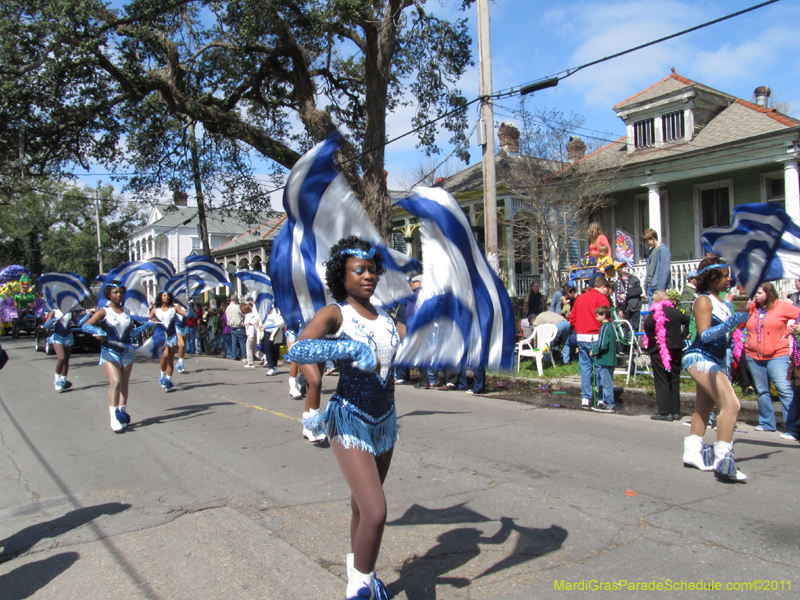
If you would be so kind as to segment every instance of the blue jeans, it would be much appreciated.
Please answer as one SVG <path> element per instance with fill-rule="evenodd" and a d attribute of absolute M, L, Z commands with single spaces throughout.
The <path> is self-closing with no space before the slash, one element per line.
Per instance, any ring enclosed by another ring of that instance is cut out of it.
<path fill-rule="evenodd" d="M 579 366 L 581 374 L 581 397 L 591 401 L 593 398 L 593 375 L 594 359 L 588 354 L 592 351 L 593 342 L 582 342 L 577 342 L 579 354 Z"/>
<path fill-rule="evenodd" d="M 790 360 L 789 356 L 776 357 L 768 360 L 758 360 L 746 355 L 747 363 L 756 390 L 759 410 L 759 425 L 766 430 L 776 430 L 776 421 L 770 389 L 770 382 L 775 386 L 781 403 L 786 429 L 794 432 L 795 422 L 790 417 L 797 418 L 790 410 L 794 395 L 790 381 L 786 379 Z"/>
<path fill-rule="evenodd" d="M 471 370 L 473 371 L 474 379 L 473 393 L 483 393 L 485 390 L 485 368 L 481 367 L 475 367 Z"/>
<path fill-rule="evenodd" d="M 244 361 L 247 355 L 246 350 L 246 335 L 244 326 L 237 328 L 231 328 L 231 345 L 229 349 L 228 358 L 237 358 L 241 357 Z"/>
<path fill-rule="evenodd" d="M 602 398 L 602 402 L 613 408 L 615 408 L 613 378 L 613 373 L 615 369 L 613 366 L 596 365 L 598 380 L 598 398 Z"/>
<path fill-rule="evenodd" d="M 230 333 L 219 333 L 220 348 L 220 352 L 225 353 L 226 357 L 228 353 L 230 345 Z"/>
<path fill-rule="evenodd" d="M 188 329 L 185 350 L 186 353 L 196 353 L 196 333 L 194 327 L 189 327 Z"/>
<path fill-rule="evenodd" d="M 557 335 L 552 345 L 559 346 L 561 351 L 563 364 L 568 364 L 570 357 L 570 347 L 569 340 L 571 329 L 569 321 L 566 321 L 556 324 L 557 330 Z"/>
<path fill-rule="evenodd" d="M 217 353 L 217 336 L 216 332 L 209 330 L 208 332 L 209 352 L 213 353 Z"/>

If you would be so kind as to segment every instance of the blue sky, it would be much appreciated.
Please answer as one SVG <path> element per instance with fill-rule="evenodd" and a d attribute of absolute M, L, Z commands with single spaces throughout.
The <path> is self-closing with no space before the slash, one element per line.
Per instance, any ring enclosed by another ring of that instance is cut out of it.
<path fill-rule="evenodd" d="M 555 109 L 584 116 L 586 130 L 576 132 L 580 135 L 617 138 L 624 134 L 624 126 L 611 109 L 615 104 L 669 75 L 671 66 L 684 76 L 746 100 L 753 100 L 753 90 L 762 84 L 771 87 L 774 99 L 792 105 L 794 116 L 800 116 L 800 39 L 796 24 L 800 22 L 800 0 L 782 0 L 777 3 L 650 48 L 588 68 L 560 82 L 558 86 L 529 96 L 529 108 Z M 491 0 L 490 9 L 494 90 L 502 90 L 548 76 L 758 4 L 760 0 L 705 0 L 701 2 L 677 0 L 605 0 L 562 2 L 531 0 Z M 451 19 L 467 16 L 473 41 L 474 66 L 463 76 L 460 86 L 467 99 L 477 98 L 479 90 L 476 9 L 473 5 L 465 14 L 458 10 L 462 0 L 428 0 L 427 9 Z M 386 165 L 390 189 L 402 189 L 401 183 L 423 156 L 413 135 L 387 146 Z M 388 117 L 387 138 L 395 137 L 409 130 L 414 107 L 405 107 Z M 494 121 L 516 121 L 517 97 L 498 100 Z M 480 161 L 480 150 L 471 136 L 471 165 Z M 109 182 L 107 176 L 88 175 L 79 178 L 92 186 L 100 179 Z M 453 150 L 442 135 L 440 160 Z M 478 118 L 478 104 L 471 105 L 469 119 L 472 124 Z M 274 194 L 273 207 L 280 202 L 280 194 Z M 105 171 L 97 166 L 92 173 Z"/>
<path fill-rule="evenodd" d="M 529 96 L 529 106 L 578 113 L 586 119 L 585 128 L 609 133 L 614 140 L 624 134 L 624 126 L 611 109 L 615 104 L 669 75 L 671 66 L 683 76 L 744 99 L 753 100 L 753 90 L 762 84 L 771 87 L 774 100 L 786 102 L 794 108 L 794 116 L 800 115 L 800 39 L 796 25 L 800 20 L 800 0 L 784 0 L 772 5 L 637 52 L 586 69 L 560 82 L 558 86 Z M 697 1 L 655 0 L 544 2 L 536 0 L 493 0 L 490 4 L 493 86 L 495 90 L 511 88 L 625 50 L 760 3 L 760 0 L 711 0 Z M 388 146 L 386 160 L 390 188 L 398 189 L 401 174 L 418 163 L 419 153 L 412 138 Z M 467 12 L 471 25 L 475 66 L 462 78 L 461 89 L 470 100 L 478 95 L 477 32 L 475 7 Z M 514 122 L 518 98 L 499 100 L 494 120 Z M 410 121 L 408 112 L 390 116 L 388 138 L 406 131 Z M 447 1 L 443 11 L 455 18 L 460 1 Z M 480 149 L 472 138 L 471 165 L 480 160 Z M 470 122 L 477 120 L 477 104 L 471 107 Z M 453 149 L 442 143 L 443 157 Z M 591 131 L 578 132 L 606 137 Z"/>

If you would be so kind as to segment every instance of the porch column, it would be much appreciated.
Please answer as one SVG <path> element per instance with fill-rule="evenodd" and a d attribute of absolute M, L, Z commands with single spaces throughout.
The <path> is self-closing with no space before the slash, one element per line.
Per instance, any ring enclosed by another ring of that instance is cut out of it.
<path fill-rule="evenodd" d="M 786 160 L 784 164 L 785 207 L 787 213 L 796 224 L 800 224 L 800 176 L 798 168 L 798 160 Z"/>
<path fill-rule="evenodd" d="M 506 232 L 507 266 L 508 282 L 507 287 L 509 296 L 513 297 L 517 297 L 516 282 L 515 257 L 513 231 L 513 224 L 506 225 Z"/>
<path fill-rule="evenodd" d="M 645 185 L 648 189 L 649 227 L 657 232 L 659 240 L 663 241 L 662 226 L 660 194 L 660 184 L 656 183 L 649 183 Z"/>

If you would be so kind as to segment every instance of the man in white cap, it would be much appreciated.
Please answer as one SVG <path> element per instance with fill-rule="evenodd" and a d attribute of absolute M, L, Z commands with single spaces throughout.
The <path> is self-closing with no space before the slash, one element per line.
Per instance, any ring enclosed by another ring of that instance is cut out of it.
<path fill-rule="evenodd" d="M 690 270 L 686 276 L 686 283 L 681 294 L 680 302 L 693 302 L 697 297 L 696 286 L 697 270 Z"/>

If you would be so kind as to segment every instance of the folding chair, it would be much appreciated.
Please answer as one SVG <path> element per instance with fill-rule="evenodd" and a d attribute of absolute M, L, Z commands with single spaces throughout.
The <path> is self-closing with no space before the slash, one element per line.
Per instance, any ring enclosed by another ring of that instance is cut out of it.
<path fill-rule="evenodd" d="M 532 333 L 529 337 L 522 340 L 517 344 L 517 373 L 520 369 L 521 357 L 531 357 L 536 361 L 537 369 L 539 376 L 543 376 L 543 357 L 546 347 L 549 351 L 552 342 L 556 337 L 558 330 L 555 324 L 542 324 L 534 328 Z"/>
<path fill-rule="evenodd" d="M 617 338 L 618 343 L 624 347 L 618 348 L 618 356 L 622 357 L 625 363 L 625 367 L 624 371 L 618 367 L 615 369 L 614 374 L 626 374 L 626 385 L 629 384 L 631 374 L 636 343 L 634 339 L 636 333 L 633 328 L 631 323 L 626 320 L 615 320 L 613 324 Z M 628 346 L 626 351 L 625 346 Z"/>
<path fill-rule="evenodd" d="M 645 348 L 644 344 L 645 332 L 635 332 L 634 337 L 635 344 L 634 357 L 634 365 L 633 380 L 635 384 L 638 374 L 653 376 L 650 364 L 650 358 Z"/>

